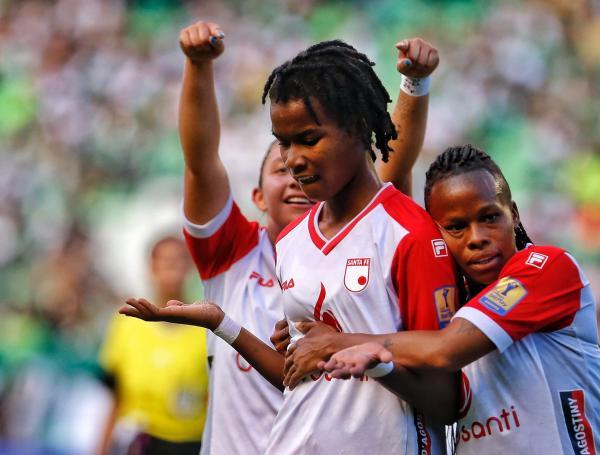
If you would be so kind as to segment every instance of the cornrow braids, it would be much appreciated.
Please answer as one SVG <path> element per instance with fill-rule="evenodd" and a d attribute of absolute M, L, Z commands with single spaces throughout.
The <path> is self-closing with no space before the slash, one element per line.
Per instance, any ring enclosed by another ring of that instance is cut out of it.
<path fill-rule="evenodd" d="M 397 138 L 397 132 L 387 110 L 387 104 L 391 102 L 390 96 L 373 70 L 374 63 L 365 55 L 341 40 L 333 40 L 318 43 L 301 52 L 297 56 L 274 69 L 265 84 L 262 99 L 263 105 L 268 95 L 272 103 L 285 103 L 294 99 L 302 100 L 316 123 L 320 125 L 311 100 L 317 100 L 328 116 L 335 120 L 339 126 L 351 135 L 358 135 L 374 162 L 376 157 L 373 147 L 373 138 L 376 148 L 381 151 L 383 161 L 387 162 L 391 149 L 387 142 Z"/>
<path fill-rule="evenodd" d="M 424 197 L 426 210 L 429 208 L 429 200 L 433 186 L 438 182 L 449 177 L 476 170 L 486 170 L 500 183 L 502 194 L 507 198 L 507 202 L 513 201 L 509 185 L 499 167 L 488 154 L 470 144 L 465 145 L 452 147 L 448 148 L 436 158 L 426 173 L 425 193 Z M 532 242 L 520 221 L 518 225 L 515 229 L 515 235 L 516 247 L 520 250 L 524 248 Z"/>

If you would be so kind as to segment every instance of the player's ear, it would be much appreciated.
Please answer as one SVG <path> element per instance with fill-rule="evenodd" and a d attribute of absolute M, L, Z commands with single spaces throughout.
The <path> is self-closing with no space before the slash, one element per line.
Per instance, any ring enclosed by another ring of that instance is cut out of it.
<path fill-rule="evenodd" d="M 518 226 L 520 222 L 520 217 L 517 205 L 514 201 L 511 201 L 511 212 L 513 220 L 514 227 Z"/>
<path fill-rule="evenodd" d="M 265 212 L 267 211 L 267 206 L 262 189 L 258 187 L 255 187 L 252 192 L 252 200 L 255 205 L 260 211 Z"/>

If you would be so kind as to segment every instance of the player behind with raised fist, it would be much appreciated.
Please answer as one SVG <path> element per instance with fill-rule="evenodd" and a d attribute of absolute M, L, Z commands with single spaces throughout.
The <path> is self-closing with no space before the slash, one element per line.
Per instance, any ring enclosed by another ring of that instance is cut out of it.
<path fill-rule="evenodd" d="M 594 313 L 595 304 L 589 282 L 576 262 L 566 251 L 554 246 L 533 246 L 523 228 L 507 182 L 498 166 L 482 151 L 468 145 L 448 149 L 436 159 L 427 173 L 425 199 L 428 210 L 440 227 L 448 247 L 463 272 L 471 299 L 458 311 L 450 324 L 442 331 L 401 333 L 379 336 L 379 342 L 355 346 L 337 353 L 321 367 L 337 378 L 363 375 L 380 362 L 390 362 L 386 368 L 391 372 L 394 363 L 400 367 L 455 372 L 463 369 L 463 397 L 458 424 L 457 454 L 509 453 L 520 454 L 579 453 L 596 453 L 600 446 L 600 358 Z"/>
<path fill-rule="evenodd" d="M 214 85 L 213 61 L 224 52 L 225 34 L 216 23 L 199 22 L 181 31 L 180 46 L 186 58 L 180 104 L 180 136 L 185 159 L 184 230 L 188 246 L 204 284 L 206 298 L 218 303 L 231 318 L 240 322 L 266 344 L 274 324 L 283 314 L 281 295 L 275 272 L 274 242 L 283 228 L 311 207 L 312 203 L 302 191 L 298 182 L 290 175 L 280 154 L 278 141 L 271 144 L 261 163 L 258 185 L 253 191 L 252 198 L 256 206 L 266 214 L 266 227 L 245 218 L 232 198 L 227 172 L 219 156 L 220 123 Z M 272 386 L 223 340 L 211 336 L 209 340 L 209 355 L 212 359 L 209 406 L 201 453 L 232 453 L 263 454 L 276 413 L 282 402 L 281 392 Z M 406 75 L 392 117 L 401 135 L 389 145 L 395 150 L 387 164 L 378 167 L 380 175 L 408 192 L 410 188 L 410 172 L 422 145 L 427 114 L 429 74 L 438 66 L 437 50 L 419 38 L 398 43 L 398 71 Z M 175 307 L 162 310 L 152 318 L 169 318 L 167 312 L 181 310 Z M 281 387 L 281 366 L 275 382 Z M 204 305 L 194 306 L 202 311 Z"/>

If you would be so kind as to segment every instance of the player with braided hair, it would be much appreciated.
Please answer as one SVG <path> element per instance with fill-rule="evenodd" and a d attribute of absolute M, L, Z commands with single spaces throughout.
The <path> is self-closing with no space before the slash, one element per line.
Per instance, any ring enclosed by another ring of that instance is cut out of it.
<path fill-rule="evenodd" d="M 547 454 L 562 453 L 593 454 L 600 448 L 600 353 L 594 314 L 595 304 L 589 282 L 575 261 L 566 251 L 554 246 L 533 246 L 522 226 L 506 180 L 498 167 L 486 153 L 469 145 L 448 149 L 435 160 L 427 173 L 425 201 L 429 211 L 440 227 L 448 247 L 468 281 L 471 298 L 456 314 L 445 329 L 435 332 L 418 331 L 379 336 L 378 341 L 356 346 L 337 353 L 320 366 L 337 378 L 362 375 L 380 362 L 388 362 L 387 370 L 393 378 L 393 366 L 454 372 L 463 369 L 462 399 L 456 437 L 456 450 L 458 454 L 517 453 Z M 439 295 L 440 308 L 445 310 L 447 294 Z"/>
<path fill-rule="evenodd" d="M 381 152 L 383 162 L 387 162 L 391 148 L 388 143 L 397 137 L 397 133 L 385 106 L 391 101 L 388 93 L 372 69 L 374 65 L 366 56 L 341 40 L 333 40 L 319 43 L 310 47 L 274 70 L 266 82 L 262 98 L 263 104 L 269 94 L 274 103 L 285 103 L 292 99 L 302 100 L 313 119 L 319 124 L 311 99 L 316 100 L 327 109 L 327 114 L 337 119 L 340 126 L 349 134 L 358 135 L 375 162 L 372 137 L 375 136 L 375 145 Z"/>
<path fill-rule="evenodd" d="M 455 280 L 453 265 L 449 257 L 436 257 L 431 242 L 439 238 L 439 232 L 424 210 L 389 184 L 383 184 L 374 171 L 372 140 L 388 156 L 390 139 L 397 137 L 387 109 L 389 96 L 375 75 L 370 60 L 340 40 L 315 45 L 275 70 L 265 86 L 265 99 L 269 97 L 273 133 L 279 144 L 280 158 L 298 186 L 310 200 L 320 201 L 306 213 L 280 232 L 276 245 L 277 263 L 275 272 L 283 293 L 281 300 L 291 331 L 295 322 L 305 320 L 324 321 L 331 329 L 345 332 L 384 333 L 396 330 L 439 328 L 433 292 L 440 287 L 453 289 Z M 283 403 L 276 417 L 265 453 L 313 453 L 340 452 L 360 455 L 368 450 L 378 453 L 444 453 L 443 425 L 433 423 L 375 381 L 331 381 L 330 376 L 307 376 L 303 383 L 285 391 Z M 273 385 L 283 389 L 284 357 L 237 323 L 218 306 L 207 302 L 189 305 L 173 302 L 166 308 L 158 308 L 143 299 L 129 299 L 122 313 L 148 320 L 164 320 L 205 326 L 228 343 Z M 454 388 L 423 396 L 415 392 L 415 402 L 422 411 L 438 411 L 438 402 L 454 401 Z M 415 44 L 417 58 L 433 64 L 438 56 Z M 402 380 L 413 381 L 416 392 L 422 390 L 429 378 L 421 377 L 417 382 L 408 373 Z M 402 89 L 418 95 L 422 81 L 413 81 Z M 425 279 L 416 275 L 420 267 L 431 271 Z M 383 409 L 376 420 L 371 413 L 374 408 Z M 249 314 L 243 324 L 250 324 L 257 316 Z M 323 357 L 313 357 L 312 371 Z M 293 342 L 304 335 L 294 331 Z M 249 396 L 239 406 L 252 402 Z M 186 201 L 193 208 L 194 200 Z"/>

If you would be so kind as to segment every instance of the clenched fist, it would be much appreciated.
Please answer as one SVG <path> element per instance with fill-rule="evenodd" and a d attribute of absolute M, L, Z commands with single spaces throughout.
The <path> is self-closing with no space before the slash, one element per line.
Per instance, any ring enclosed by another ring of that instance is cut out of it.
<path fill-rule="evenodd" d="M 437 67 L 439 63 L 439 55 L 437 49 L 427 42 L 420 38 L 404 39 L 396 44 L 399 54 L 398 53 L 397 70 L 402 74 L 411 78 L 423 78 L 429 76 Z"/>
<path fill-rule="evenodd" d="M 225 35 L 218 24 L 200 21 L 192 25 L 183 29 L 180 33 L 179 40 L 180 46 L 183 52 L 189 59 L 192 63 L 199 63 L 217 58 L 224 50 L 224 44 L 223 40 Z"/>

